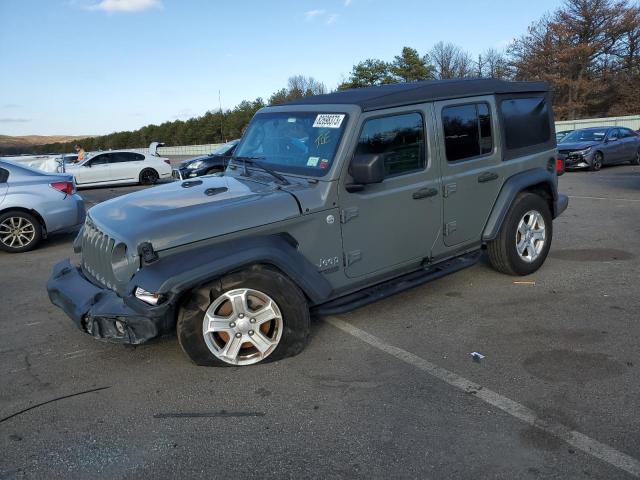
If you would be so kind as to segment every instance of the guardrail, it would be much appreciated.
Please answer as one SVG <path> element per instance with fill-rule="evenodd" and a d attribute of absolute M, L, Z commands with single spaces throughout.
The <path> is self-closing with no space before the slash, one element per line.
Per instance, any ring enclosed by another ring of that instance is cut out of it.
<path fill-rule="evenodd" d="M 584 128 L 607 126 L 616 126 L 629 128 L 633 130 L 640 130 L 640 115 L 630 116 L 611 117 L 587 119 L 562 121 L 555 122 L 556 131 L 572 130 Z"/>

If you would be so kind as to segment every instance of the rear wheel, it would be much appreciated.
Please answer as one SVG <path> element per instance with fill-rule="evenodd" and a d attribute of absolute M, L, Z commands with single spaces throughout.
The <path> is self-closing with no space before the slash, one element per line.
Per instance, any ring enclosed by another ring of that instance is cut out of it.
<path fill-rule="evenodd" d="M 142 170 L 139 176 L 139 183 L 142 185 L 152 185 L 156 183 L 159 178 L 159 174 L 155 170 L 151 168 L 147 168 Z"/>
<path fill-rule="evenodd" d="M 603 158 L 604 158 L 602 153 L 598 151 L 599 152 L 595 152 L 594 156 L 588 168 L 592 171 L 598 171 L 602 168 L 603 162 Z"/>
<path fill-rule="evenodd" d="M 497 238 L 488 244 L 488 250 L 490 261 L 493 267 L 500 272 L 512 275 L 527 275 L 533 273 L 544 263 L 550 247 L 552 238 L 552 220 L 549 207 L 545 199 L 535 193 L 522 193 L 516 198 L 505 219 Z"/>
<path fill-rule="evenodd" d="M 640 165 L 640 150 L 639 148 L 635 155 L 634 159 L 631 160 L 631 164 L 634 165 Z"/>
<path fill-rule="evenodd" d="M 39 222 L 33 215 L 20 211 L 10 211 L 0 215 L 0 249 L 12 253 L 26 252 L 35 248 L 42 238 L 42 228 Z"/>
<path fill-rule="evenodd" d="M 269 267 L 259 265 L 234 273 L 194 291 L 183 305 L 178 315 L 177 332 L 180 346 L 195 364 L 206 366 L 250 365 L 276 360 L 299 353 L 305 346 L 309 330 L 310 318 L 308 306 L 305 297 L 296 285 L 278 271 Z"/>

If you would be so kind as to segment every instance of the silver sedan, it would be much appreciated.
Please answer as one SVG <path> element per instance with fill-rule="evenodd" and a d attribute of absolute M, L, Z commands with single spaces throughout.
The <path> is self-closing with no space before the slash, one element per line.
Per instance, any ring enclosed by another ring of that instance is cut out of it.
<path fill-rule="evenodd" d="M 19 165 L 6 161 L 0 161 L 0 250 L 12 253 L 24 252 L 33 249 L 44 238 L 53 233 L 71 231 L 81 226 L 85 217 L 85 209 L 83 200 L 77 193 L 72 176 L 64 174 L 49 174 L 42 171 Z"/>

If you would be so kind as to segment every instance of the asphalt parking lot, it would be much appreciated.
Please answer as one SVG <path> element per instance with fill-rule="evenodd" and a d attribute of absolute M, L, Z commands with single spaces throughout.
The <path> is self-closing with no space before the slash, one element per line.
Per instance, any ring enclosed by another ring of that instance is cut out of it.
<path fill-rule="evenodd" d="M 52 238 L 32 253 L 0 256 L 0 478 L 180 477 L 241 478 L 634 478 L 640 463 L 640 255 L 640 167 L 620 166 L 597 171 L 568 173 L 560 179 L 560 190 L 571 196 L 568 210 L 556 221 L 551 254 L 542 269 L 530 277 L 514 278 L 495 273 L 485 260 L 471 268 L 348 314 L 314 321 L 311 342 L 301 355 L 278 362 L 246 368 L 204 368 L 191 365 L 172 336 L 135 348 L 100 343 L 81 333 L 48 299 L 44 287 L 54 262 L 71 255 L 73 234 Z M 81 190 L 89 205 L 140 187 Z M 469 356 L 474 350 L 485 355 L 478 363 Z"/>

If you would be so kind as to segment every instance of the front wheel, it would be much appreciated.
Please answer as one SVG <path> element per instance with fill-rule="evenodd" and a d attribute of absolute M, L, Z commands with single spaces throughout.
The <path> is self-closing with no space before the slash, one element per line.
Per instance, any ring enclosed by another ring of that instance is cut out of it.
<path fill-rule="evenodd" d="M 294 283 L 278 271 L 267 266 L 258 265 L 229 275 L 216 282 L 204 286 L 191 293 L 179 312 L 177 324 L 177 334 L 181 347 L 194 363 L 204 366 L 236 366 L 256 364 L 276 360 L 299 353 L 305 346 L 309 332 L 310 316 L 305 296 Z"/>
<path fill-rule="evenodd" d="M 594 156 L 589 166 L 589 170 L 594 171 L 598 171 L 602 168 L 603 162 L 603 154 L 600 152 L 595 152 Z"/>
<path fill-rule="evenodd" d="M 498 271 L 511 275 L 528 275 L 539 269 L 546 259 L 552 240 L 552 220 L 550 211 L 547 201 L 537 194 L 531 193 L 524 193 L 517 196 L 506 217 L 497 238 L 489 243 L 488 251 L 491 264 Z"/>

